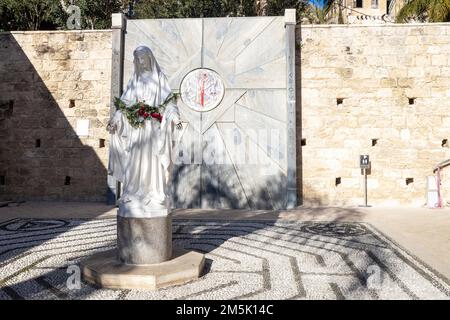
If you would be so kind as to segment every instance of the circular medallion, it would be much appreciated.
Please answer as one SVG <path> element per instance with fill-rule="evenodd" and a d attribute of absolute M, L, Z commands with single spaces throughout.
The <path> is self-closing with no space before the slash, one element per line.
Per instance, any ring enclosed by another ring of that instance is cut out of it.
<path fill-rule="evenodd" d="M 308 223 L 301 228 L 303 232 L 311 233 L 319 235 L 335 237 L 355 236 L 359 236 L 363 235 L 367 233 L 367 231 L 365 227 L 359 224 L 353 223 Z"/>
<path fill-rule="evenodd" d="M 193 70 L 186 75 L 181 82 L 180 91 L 182 100 L 187 106 L 196 111 L 210 111 L 219 105 L 224 95 L 225 88 L 222 80 L 218 74 L 215 71 L 208 69 L 201 68 Z"/>
<path fill-rule="evenodd" d="M 53 229 L 55 229 L 67 226 L 69 223 L 69 221 L 62 220 L 56 219 L 58 220 L 52 219 L 17 219 L 5 224 L 0 225 L 0 230 L 8 231 L 27 232 L 43 231 Z"/>

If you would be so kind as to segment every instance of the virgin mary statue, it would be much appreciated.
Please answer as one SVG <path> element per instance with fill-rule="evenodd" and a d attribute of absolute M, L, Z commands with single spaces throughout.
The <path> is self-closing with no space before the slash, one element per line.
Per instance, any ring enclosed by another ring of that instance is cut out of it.
<path fill-rule="evenodd" d="M 130 125 L 126 116 L 119 109 L 115 112 L 109 124 L 109 130 L 111 134 L 110 150 L 109 173 L 123 185 L 122 194 L 119 200 L 119 207 L 118 214 L 123 217 L 150 217 L 166 215 L 168 206 L 168 185 L 171 167 L 171 160 L 172 144 L 175 140 L 174 128 L 182 129 L 178 108 L 174 102 L 168 102 L 162 115 L 162 120 L 151 117 L 143 122 L 143 126 L 137 128 Z M 143 102 L 151 106 L 158 106 L 163 104 L 171 94 L 167 79 L 161 70 L 151 50 L 145 46 L 139 46 L 134 51 L 134 72 L 121 98 L 127 107 L 137 102 Z"/>

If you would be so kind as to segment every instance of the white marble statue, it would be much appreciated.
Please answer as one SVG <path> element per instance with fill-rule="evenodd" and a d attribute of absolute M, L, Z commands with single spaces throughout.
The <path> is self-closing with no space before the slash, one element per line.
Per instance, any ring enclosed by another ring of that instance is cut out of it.
<path fill-rule="evenodd" d="M 178 108 L 173 100 L 166 106 L 161 123 L 158 119 L 145 120 L 143 126 L 136 128 L 131 126 L 126 117 L 120 110 L 116 111 L 109 124 L 109 129 L 111 134 L 109 172 L 113 177 L 122 183 L 122 194 L 119 200 L 119 215 L 125 217 L 150 217 L 166 215 L 168 203 L 168 183 L 171 167 L 171 155 L 173 144 L 175 140 L 175 128 L 182 129 Z M 162 72 L 151 50 L 145 46 L 138 46 L 134 52 L 134 73 L 129 81 L 126 89 L 120 99 L 128 106 L 138 102 L 144 102 L 151 106 L 161 105 L 171 93 L 167 78 Z"/>

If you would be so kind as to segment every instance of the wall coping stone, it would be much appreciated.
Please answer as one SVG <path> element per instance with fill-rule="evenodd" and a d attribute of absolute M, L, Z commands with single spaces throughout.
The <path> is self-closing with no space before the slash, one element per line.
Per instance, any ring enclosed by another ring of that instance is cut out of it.
<path fill-rule="evenodd" d="M 395 27 L 430 27 L 445 26 L 450 27 L 450 22 L 443 22 L 441 23 L 399 23 L 385 24 L 373 25 L 351 24 L 301 24 L 301 27 L 304 28 L 327 28 L 325 29 L 332 28 L 372 28 Z M 298 27 L 300 24 L 297 24 Z"/>
<path fill-rule="evenodd" d="M 0 32 L 0 35 L 9 34 L 37 34 L 41 33 L 48 34 L 63 34 L 68 33 L 66 34 L 75 33 L 111 33 L 113 29 L 108 29 L 96 30 L 89 29 L 85 30 L 47 30 L 27 31 L 12 31 Z"/>

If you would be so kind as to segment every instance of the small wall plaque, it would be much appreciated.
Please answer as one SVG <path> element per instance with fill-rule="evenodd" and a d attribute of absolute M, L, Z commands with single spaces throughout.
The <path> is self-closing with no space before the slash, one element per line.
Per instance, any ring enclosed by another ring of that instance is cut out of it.
<path fill-rule="evenodd" d="M 89 120 L 85 119 L 79 119 L 81 120 L 77 120 L 76 127 L 76 132 L 77 136 L 88 136 L 89 134 Z"/>

